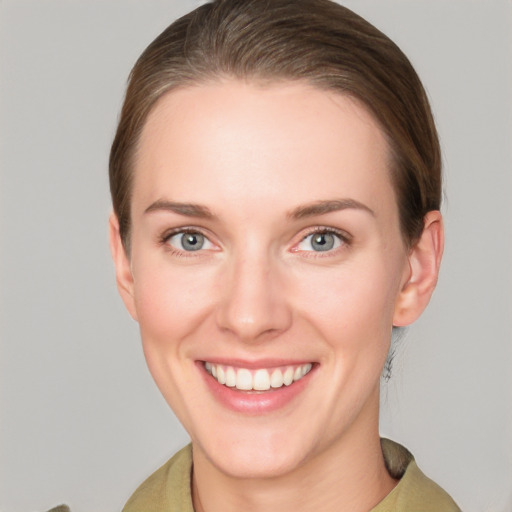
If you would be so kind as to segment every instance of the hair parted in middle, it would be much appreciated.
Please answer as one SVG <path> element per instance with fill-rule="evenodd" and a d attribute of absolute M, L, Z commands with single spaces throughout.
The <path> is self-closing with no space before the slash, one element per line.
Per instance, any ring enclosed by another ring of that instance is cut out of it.
<path fill-rule="evenodd" d="M 350 10 L 329 0 L 218 0 L 201 6 L 174 22 L 151 43 L 137 61 L 130 75 L 127 91 L 110 157 L 110 184 L 114 210 L 119 220 L 121 237 L 126 251 L 130 251 L 130 203 L 134 169 L 137 157 L 137 145 L 147 117 L 162 96 L 175 89 L 209 82 L 236 79 L 264 86 L 282 81 L 301 81 L 318 88 L 337 92 L 355 98 L 371 112 L 380 125 L 389 145 L 389 170 L 397 201 L 402 234 L 405 242 L 411 246 L 422 232 L 424 215 L 431 210 L 439 210 L 441 201 L 441 156 L 437 133 L 426 93 L 415 71 L 405 55 L 389 38 L 365 20 Z"/>

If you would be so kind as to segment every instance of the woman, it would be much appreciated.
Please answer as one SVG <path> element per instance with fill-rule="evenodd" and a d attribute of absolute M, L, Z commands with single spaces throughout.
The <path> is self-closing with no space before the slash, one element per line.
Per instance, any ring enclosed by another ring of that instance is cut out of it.
<path fill-rule="evenodd" d="M 110 175 L 114 210 L 109 227 L 119 291 L 130 313 L 139 323 L 146 360 L 157 385 L 191 437 L 192 443 L 147 480 L 132 497 L 124 510 L 261 510 L 271 507 L 281 510 L 459 510 L 448 495 L 419 471 L 407 449 L 378 437 L 379 383 L 390 345 L 392 328 L 412 324 L 426 307 L 436 283 L 443 247 L 439 145 L 426 95 L 408 60 L 388 38 L 349 10 L 325 0 L 226 0 L 204 5 L 171 25 L 146 49 L 133 69 L 111 154 Z"/>

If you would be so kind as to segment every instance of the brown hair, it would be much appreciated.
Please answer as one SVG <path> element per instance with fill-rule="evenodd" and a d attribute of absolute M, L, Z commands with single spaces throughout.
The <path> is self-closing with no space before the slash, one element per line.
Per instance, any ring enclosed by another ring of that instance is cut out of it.
<path fill-rule="evenodd" d="M 397 199 L 402 233 L 405 241 L 412 245 L 422 232 L 424 215 L 429 211 L 439 209 L 441 201 L 441 159 L 438 137 L 426 93 L 409 60 L 391 40 L 365 20 L 348 9 L 328 0 L 217 0 L 201 6 L 173 23 L 148 46 L 136 63 L 131 73 L 125 99 L 110 156 L 110 184 L 114 210 L 119 220 L 121 236 L 125 247 L 129 251 L 130 229 L 130 204 L 134 162 L 139 138 L 149 113 L 161 96 L 175 88 L 228 77 L 259 81 L 300 80 L 320 88 L 336 91 L 358 99 L 378 120 L 387 138 L 391 155 L 391 173 Z"/>

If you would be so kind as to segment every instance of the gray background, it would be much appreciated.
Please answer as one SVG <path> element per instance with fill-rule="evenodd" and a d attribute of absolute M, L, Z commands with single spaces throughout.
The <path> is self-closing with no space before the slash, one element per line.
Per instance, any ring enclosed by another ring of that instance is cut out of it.
<path fill-rule="evenodd" d="M 107 217 L 110 209 L 107 182 L 107 156 L 129 69 L 140 52 L 172 19 L 198 5 L 198 1 L 118 0 L 0 0 L 0 205 L 1 252 L 0 439 L 0 512 L 41 511 L 66 501 L 74 512 L 119 510 L 136 485 L 188 439 L 160 396 L 145 367 L 136 324 L 128 317 L 117 295 L 107 244 Z M 391 380 L 383 389 L 382 432 L 410 447 L 423 470 L 447 489 L 467 512 L 511 510 L 512 506 L 512 205 L 512 99 L 512 2 L 504 0 L 412 0 L 356 0 L 345 2 L 391 36 L 411 58 L 429 91 L 442 139 L 446 174 L 446 251 L 439 287 L 426 314 L 406 335 Z"/>

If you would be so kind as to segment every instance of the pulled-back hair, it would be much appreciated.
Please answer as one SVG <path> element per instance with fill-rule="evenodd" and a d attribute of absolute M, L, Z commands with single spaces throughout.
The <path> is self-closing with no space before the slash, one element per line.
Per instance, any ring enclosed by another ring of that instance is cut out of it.
<path fill-rule="evenodd" d="M 438 137 L 426 93 L 415 71 L 405 55 L 390 39 L 365 20 L 348 9 L 328 0 L 217 0 L 201 6 L 174 22 L 157 37 L 140 56 L 131 73 L 125 99 L 110 156 L 110 184 L 114 210 L 120 224 L 120 232 L 125 248 L 129 251 L 130 231 L 130 208 L 134 167 L 139 139 L 149 113 L 163 95 L 176 88 L 230 78 L 256 82 L 302 81 L 319 88 L 337 92 L 358 99 L 377 119 L 387 139 L 390 151 L 390 172 L 397 200 L 402 234 L 407 244 L 412 245 L 423 231 L 423 220 L 426 212 L 441 208 L 441 159 Z"/>

